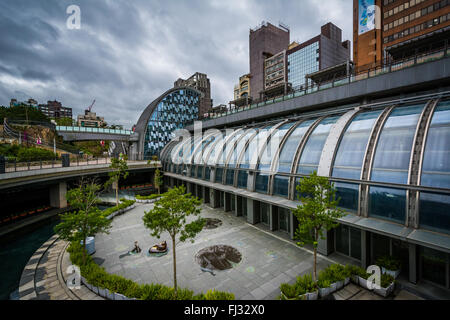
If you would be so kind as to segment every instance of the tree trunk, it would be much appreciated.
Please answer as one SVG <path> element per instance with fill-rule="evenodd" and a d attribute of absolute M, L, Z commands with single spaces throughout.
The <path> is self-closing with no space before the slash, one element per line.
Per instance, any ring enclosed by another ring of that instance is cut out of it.
<path fill-rule="evenodd" d="M 313 271 L 313 279 L 315 283 L 317 280 L 317 240 L 318 242 L 317 235 L 317 230 L 315 230 L 314 233 L 314 242 L 313 246 L 314 250 L 314 254 Z"/>
<path fill-rule="evenodd" d="M 119 182 L 117 179 L 116 188 L 116 206 L 120 205 L 119 204 L 119 199 L 118 192 L 119 186 Z"/>
<path fill-rule="evenodd" d="M 172 237 L 173 256 L 173 266 L 174 278 L 174 282 L 175 298 L 177 295 L 177 286 L 176 269 L 176 260 L 175 243 L 175 236 Z"/>

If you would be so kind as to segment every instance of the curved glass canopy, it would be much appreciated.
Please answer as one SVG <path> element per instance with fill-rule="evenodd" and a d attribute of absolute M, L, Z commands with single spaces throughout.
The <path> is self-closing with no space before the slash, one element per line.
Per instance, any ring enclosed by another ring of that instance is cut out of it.
<path fill-rule="evenodd" d="M 361 184 L 368 185 L 367 213 L 371 217 L 405 223 L 408 203 L 407 192 L 412 150 L 415 137 L 423 137 L 424 148 L 420 178 L 419 201 L 419 224 L 425 228 L 442 232 L 450 232 L 450 127 L 450 101 L 444 100 L 437 104 L 423 135 L 416 134 L 419 120 L 426 106 L 432 110 L 428 102 L 402 104 L 392 108 L 392 103 L 378 106 L 371 110 L 361 110 L 340 126 L 335 126 L 341 115 L 282 122 L 270 125 L 219 131 L 195 140 L 185 138 L 181 143 L 169 143 L 161 161 L 178 163 L 188 161 L 172 168 L 172 172 L 182 174 L 192 165 L 191 176 L 212 182 L 234 186 L 251 191 L 295 200 L 294 183 L 303 176 L 321 167 L 331 166 L 330 174 L 341 198 L 340 206 L 351 212 L 358 211 Z M 331 157 L 321 157 L 327 141 L 331 142 L 339 141 Z M 369 173 L 368 181 L 361 181 L 363 169 Z M 384 123 L 380 117 L 383 111 L 390 111 Z M 371 161 L 363 161 L 366 155 L 373 155 Z M 338 136 L 329 137 L 331 131 Z"/>

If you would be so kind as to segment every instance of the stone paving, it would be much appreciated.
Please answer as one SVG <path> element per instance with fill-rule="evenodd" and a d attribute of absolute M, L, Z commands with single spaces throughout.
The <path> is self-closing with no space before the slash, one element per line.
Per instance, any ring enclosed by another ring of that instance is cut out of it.
<path fill-rule="evenodd" d="M 213 288 L 234 293 L 237 299 L 250 300 L 275 299 L 280 295 L 279 287 L 282 282 L 293 283 L 298 275 L 312 272 L 312 253 L 305 249 L 301 249 L 288 239 L 288 235 L 280 232 L 272 233 L 246 223 L 243 218 L 204 206 L 202 210 L 202 216 L 221 219 L 223 223 L 218 229 L 204 230 L 196 237 L 194 245 L 189 242 L 177 245 L 177 278 L 179 286 L 193 290 L 197 293 L 206 291 Z M 154 205 L 138 205 L 135 209 L 114 219 L 112 231 L 109 235 L 96 235 L 96 252 L 93 257 L 95 261 L 109 272 L 121 275 L 140 283 L 158 282 L 172 287 L 173 275 L 171 250 L 168 255 L 159 258 L 147 256 L 146 252 L 150 246 L 162 240 L 152 238 L 144 227 L 141 219 L 144 213 Z M 60 239 L 55 235 L 43 244 L 30 259 L 22 274 L 19 289 L 20 300 L 105 300 L 84 286 L 73 290 L 66 286 L 67 276 L 65 272 L 71 263 L 66 250 L 68 243 Z M 200 266 L 195 263 L 195 255 L 201 248 L 218 244 L 232 245 L 242 253 L 242 260 L 232 269 L 225 271 L 215 271 L 215 275 L 200 270 Z M 350 284 L 328 298 L 336 300 L 384 300 L 379 296 L 354 284 Z M 416 300 L 420 298 L 404 290 L 399 290 L 393 300 Z M 133 246 L 134 240 L 138 240 L 143 251 L 140 255 L 127 255 L 128 250 Z M 318 255 L 318 271 L 334 262 L 328 258 Z M 163 235 L 162 239 L 169 240 L 168 235 Z M 168 240 L 169 250 L 171 245 Z"/>
<path fill-rule="evenodd" d="M 202 210 L 202 217 L 217 218 L 223 221 L 222 225 L 216 229 L 208 230 L 204 229 L 196 238 L 194 243 L 189 242 L 179 243 L 176 247 L 177 259 L 177 280 L 179 288 L 188 288 L 196 293 L 205 292 L 210 289 L 215 289 L 234 293 L 236 298 L 248 300 L 275 299 L 280 295 L 279 287 L 282 282 L 294 283 L 297 276 L 312 271 L 313 255 L 306 250 L 299 248 L 291 242 L 259 229 L 246 223 L 243 217 L 236 217 L 231 213 L 226 213 L 219 209 L 212 209 L 203 205 Z M 150 231 L 143 226 L 142 218 L 145 212 L 153 208 L 152 204 L 147 205 L 137 205 L 135 209 L 122 216 L 116 217 L 113 222 L 113 227 L 109 235 L 103 234 L 97 235 L 95 240 L 96 252 L 93 256 L 95 261 L 109 272 L 123 276 L 139 283 L 159 283 L 173 287 L 172 243 L 168 234 L 164 234 L 158 239 L 150 236 Z M 224 271 L 215 270 L 215 276 L 207 272 L 203 272 L 195 261 L 195 253 L 208 246 L 221 244 L 233 246 L 241 252 L 242 260 L 234 268 Z M 151 257 L 146 253 L 150 247 L 165 239 L 169 247 L 169 253 L 161 257 Z M 136 239 L 142 249 L 142 253 L 138 255 L 127 255 Z M 318 271 L 333 262 L 325 257 L 318 256 Z"/>

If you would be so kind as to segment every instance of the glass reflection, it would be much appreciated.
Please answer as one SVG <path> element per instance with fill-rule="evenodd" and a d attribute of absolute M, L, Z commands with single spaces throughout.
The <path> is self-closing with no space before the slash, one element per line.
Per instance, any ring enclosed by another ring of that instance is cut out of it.
<path fill-rule="evenodd" d="M 397 189 L 390 188 L 376 187 L 370 187 L 369 198 L 369 216 L 376 217 L 393 221 L 403 224 L 405 222 L 406 202 L 406 191 Z"/>

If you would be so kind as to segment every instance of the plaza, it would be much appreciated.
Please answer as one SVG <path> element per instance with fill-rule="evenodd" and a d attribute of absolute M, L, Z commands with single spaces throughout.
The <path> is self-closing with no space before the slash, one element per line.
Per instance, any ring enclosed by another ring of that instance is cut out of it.
<path fill-rule="evenodd" d="M 275 299 L 280 295 L 279 285 L 286 282 L 291 283 L 295 282 L 296 277 L 305 273 L 312 272 L 313 256 L 309 250 L 298 247 L 281 233 L 272 234 L 265 230 L 248 224 L 244 219 L 222 211 L 213 209 L 203 205 L 201 215 L 205 218 L 216 218 L 222 221 L 222 225 L 215 229 L 204 229 L 197 236 L 194 243 L 189 242 L 179 243 L 176 248 L 177 270 L 178 287 L 193 290 L 196 294 L 201 292 L 205 293 L 211 289 L 234 293 L 236 299 L 252 300 Z M 121 216 L 115 217 L 110 234 L 100 234 L 95 237 L 96 251 L 93 256 L 95 261 L 109 273 L 120 275 L 132 280 L 140 284 L 149 283 L 157 283 L 173 287 L 172 243 L 168 234 L 163 234 L 160 239 L 150 236 L 150 231 L 144 227 L 142 220 L 144 213 L 152 208 L 153 204 L 141 205 Z M 196 253 L 202 249 L 213 245 L 228 245 L 237 249 L 242 255 L 242 260 L 231 269 L 223 271 L 214 270 L 215 276 L 208 272 L 202 271 L 195 260 Z M 169 249 L 168 254 L 162 257 L 148 256 L 147 252 L 150 247 L 166 239 Z M 326 267 L 334 261 L 319 255 L 318 262 L 318 270 Z M 133 247 L 134 241 L 138 241 L 142 251 L 139 255 L 128 255 L 127 252 Z"/>

